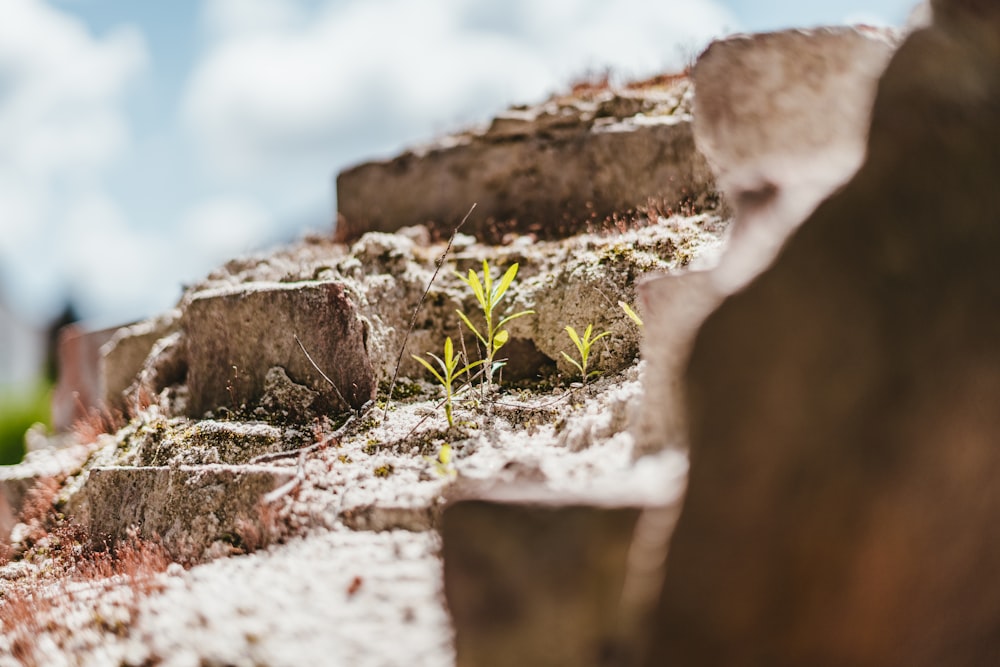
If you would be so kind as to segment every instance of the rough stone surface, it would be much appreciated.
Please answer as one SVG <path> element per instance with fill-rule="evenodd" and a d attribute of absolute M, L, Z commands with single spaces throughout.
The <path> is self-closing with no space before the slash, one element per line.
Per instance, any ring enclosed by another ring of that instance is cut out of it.
<path fill-rule="evenodd" d="M 513 340 L 527 340 L 565 375 L 572 377 L 579 373 L 563 356 L 563 352 L 577 359 L 579 355 L 565 331 L 568 324 L 581 333 L 592 324 L 594 335 L 608 330 L 612 335 L 592 348 L 592 367 L 609 373 L 621 370 L 632 364 L 639 351 L 640 328 L 627 316 L 619 305 L 620 301 L 630 304 L 636 303 L 636 284 L 642 276 L 654 275 L 669 270 L 681 270 L 694 258 L 719 246 L 727 225 L 713 214 L 663 219 L 654 227 L 630 231 L 607 238 L 581 236 L 573 243 L 560 245 L 557 251 L 545 258 L 544 268 L 535 275 L 526 275 L 511 306 L 512 312 L 529 308 L 535 310 L 535 315 L 514 320 L 507 327 Z"/>
<path fill-rule="evenodd" d="M 100 370 L 104 403 L 111 410 L 115 410 L 124 414 L 134 413 L 135 402 L 127 399 L 126 390 L 133 384 L 158 341 L 177 331 L 179 313 L 176 309 L 157 317 L 117 329 L 101 349 Z"/>
<path fill-rule="evenodd" d="M 641 282 L 637 289 L 645 333 L 642 346 L 642 355 L 647 367 L 637 422 L 632 430 L 636 440 L 635 452 L 637 456 L 649 454 L 669 448 L 685 451 L 689 443 L 685 413 L 686 409 L 683 376 L 696 334 L 707 315 L 718 306 L 722 298 L 710 272 L 702 270 L 654 276 Z"/>
<path fill-rule="evenodd" d="M 459 324 L 455 310 L 461 309 L 477 323 L 482 322 L 473 295 L 452 271 L 482 270 L 482 258 L 488 258 L 495 278 L 515 261 L 520 265 L 518 276 L 504 300 L 504 314 L 526 309 L 536 309 L 536 315 L 513 320 L 508 327 L 512 340 L 503 350 L 512 362 L 504 371 L 505 380 L 536 380 L 556 369 L 568 376 L 575 372 L 560 353 L 574 351 L 563 327 L 570 323 L 581 331 L 591 322 L 598 331 L 611 330 L 613 338 L 602 341 L 594 350 L 594 367 L 612 373 L 631 365 L 638 351 L 640 331 L 616 304 L 618 300 L 635 303 L 635 283 L 642 275 L 681 268 L 720 245 L 728 223 L 713 213 L 693 216 L 652 217 L 630 222 L 637 227 L 602 235 L 583 235 L 559 241 L 540 241 L 530 236 L 520 236 L 503 246 L 488 246 L 464 234 L 455 240 L 446 264 L 431 284 L 435 264 L 446 244 L 421 245 L 428 235 L 424 227 L 409 228 L 408 235 L 368 232 L 345 253 L 341 247 L 306 243 L 255 261 L 234 262 L 194 287 L 181 306 L 187 310 L 201 295 L 257 289 L 255 285 L 280 281 L 284 284 L 314 278 L 342 284 L 367 331 L 365 344 L 377 382 L 385 388 L 395 373 L 398 359 L 400 377 L 421 378 L 427 374 L 411 355 L 440 351 L 445 335 L 457 340 L 461 331 L 473 360 L 478 357 L 475 338 Z M 177 372 L 156 372 L 155 368 L 177 369 L 186 364 L 176 345 L 165 346 L 162 353 L 152 352 L 143 373 L 147 395 L 161 395 Z M 169 390 L 168 411 L 173 414 L 188 414 L 186 388 L 176 385 Z M 411 319 L 429 283 L 431 287 L 407 338 Z M 303 405 L 292 399 L 291 412 Z M 315 412 L 319 403 L 312 403 L 309 409 Z"/>
<path fill-rule="evenodd" d="M 211 554 L 213 544 L 240 546 L 249 534 L 261 536 L 272 530 L 262 513 L 261 504 L 263 496 L 290 480 L 294 476 L 289 470 L 247 466 L 181 466 L 177 467 L 137 467 L 93 468 L 85 487 L 89 513 L 88 530 L 97 545 L 125 539 L 132 528 L 137 527 L 139 536 L 145 539 L 158 539 L 174 558 L 188 562 L 201 560 Z"/>
<path fill-rule="evenodd" d="M 215 292 L 202 292 L 187 305 L 182 319 L 188 365 L 187 386 L 190 394 L 189 415 L 198 416 L 222 406 L 237 410 L 242 405 L 255 406 L 264 395 L 267 374 L 273 367 L 281 367 L 292 381 L 317 393 L 315 404 L 320 411 L 333 412 L 357 408 L 374 398 L 376 384 L 365 342 L 367 334 L 354 306 L 341 285 L 330 282 L 306 282 L 302 283 L 256 284 Z M 314 366 L 296 341 L 296 337 L 314 361 Z"/>
<path fill-rule="evenodd" d="M 148 351 L 148 355 L 126 389 L 119 394 L 119 400 L 124 401 L 126 414 L 135 415 L 158 398 L 165 398 L 176 405 L 173 412 L 180 413 L 185 412 L 187 397 L 186 384 L 188 368 L 186 340 L 182 331 L 172 331 L 155 341 Z"/>
<path fill-rule="evenodd" d="M 896 31 L 863 27 L 838 27 L 735 36 L 712 43 L 697 61 L 692 76 L 696 87 L 695 140 L 713 167 L 720 186 L 735 211 L 736 222 L 726 264 L 722 267 L 728 283 L 726 292 L 746 282 L 767 265 L 786 236 L 824 198 L 856 172 L 863 158 L 875 86 L 898 42 Z"/>
<path fill-rule="evenodd" d="M 248 463 L 258 457 L 274 454 L 310 444 L 313 438 L 312 432 L 289 427 L 283 428 L 264 423 L 228 422 L 204 419 L 196 421 L 180 418 L 168 419 L 161 417 L 154 417 L 125 428 L 119 435 L 129 449 L 129 453 L 120 458 L 122 465 L 155 466 L 193 464 L 237 464 Z"/>
<path fill-rule="evenodd" d="M 729 294 L 764 270 L 788 235 L 819 202 L 853 174 L 863 158 L 876 83 L 899 39 L 895 31 L 841 27 L 735 36 L 714 42 L 698 59 L 692 75 L 697 91 L 694 122 L 696 143 L 708 159 L 727 198 L 734 208 L 734 219 L 724 252 L 701 257 L 696 272 L 676 271 L 639 282 L 639 301 L 646 324 L 642 352 L 649 365 L 641 420 L 636 433 L 638 455 L 670 447 L 687 447 L 687 435 L 682 377 L 694 337 L 705 317 Z"/>
<path fill-rule="evenodd" d="M 339 219 L 336 235 L 343 240 L 357 239 L 366 231 L 392 231 L 413 224 L 428 224 L 446 237 L 475 202 L 478 208 L 463 231 L 494 241 L 508 231 L 533 232 L 550 239 L 582 231 L 610 216 L 650 205 L 676 209 L 684 203 L 702 205 L 713 202 L 713 177 L 703 157 L 695 150 L 690 113 L 691 85 L 684 77 L 666 77 L 615 92 L 607 89 L 553 99 L 540 107 L 514 109 L 496 118 L 489 127 L 446 138 L 418 152 L 408 152 L 388 162 L 369 162 L 340 173 L 337 180 Z"/>
<path fill-rule="evenodd" d="M 481 667 L 508 665 L 627 665 L 636 663 L 661 576 L 662 551 L 677 508 L 593 502 L 569 499 L 523 487 L 454 503 L 445 510 L 442 529 L 445 593 L 455 629 L 456 665 Z"/>
<path fill-rule="evenodd" d="M 65 443 L 62 447 L 28 452 L 25 458 L 20 464 L 11 466 L 0 466 L 0 545 L 7 543 L 16 519 L 23 509 L 25 500 L 29 492 L 42 480 L 58 478 L 77 470 L 86 459 L 90 451 L 87 447 Z"/>
<path fill-rule="evenodd" d="M 1000 655 L 996 621 L 1000 616 L 1000 542 L 994 532 L 1000 517 L 1000 449 L 1000 374 L 999 265 L 1000 157 L 1000 17 L 993 3 L 940 2 L 936 27 L 913 33 L 894 55 L 878 87 L 865 163 L 847 185 L 818 207 L 786 244 L 772 267 L 711 315 L 698 335 L 687 376 L 691 438 L 689 490 L 672 542 L 651 665 L 942 665 L 993 665 Z"/>

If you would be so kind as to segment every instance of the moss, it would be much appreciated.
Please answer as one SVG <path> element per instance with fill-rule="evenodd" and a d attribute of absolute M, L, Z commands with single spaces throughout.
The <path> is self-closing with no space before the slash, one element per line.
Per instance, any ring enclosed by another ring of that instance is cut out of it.
<path fill-rule="evenodd" d="M 380 425 L 379 413 L 375 413 L 375 411 L 371 411 L 367 416 L 362 419 L 358 427 L 359 431 L 363 432 L 372 430 Z"/>
<path fill-rule="evenodd" d="M 390 464 L 385 464 L 374 469 L 374 475 L 379 478 L 387 478 L 394 473 L 394 467 Z"/>
<path fill-rule="evenodd" d="M 399 378 L 393 388 L 392 395 L 392 400 L 402 400 L 424 395 L 424 388 L 417 382 L 407 382 Z M 381 382 L 379 388 L 379 395 L 384 396 L 388 394 L 389 386 L 389 382 Z M 384 400 L 382 400 L 380 405 L 380 409 L 384 409 Z"/>
<path fill-rule="evenodd" d="M 633 249 L 629 244 L 618 243 L 614 245 L 606 248 L 599 254 L 598 263 L 601 265 L 615 264 L 629 262 L 634 258 L 635 253 Z"/>

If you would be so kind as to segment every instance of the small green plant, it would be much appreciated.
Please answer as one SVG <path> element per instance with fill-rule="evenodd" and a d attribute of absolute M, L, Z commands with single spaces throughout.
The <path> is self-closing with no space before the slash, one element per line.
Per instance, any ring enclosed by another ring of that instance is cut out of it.
<path fill-rule="evenodd" d="M 583 382 L 585 385 L 590 376 L 601 374 L 599 370 L 588 371 L 588 363 L 591 349 L 594 343 L 603 338 L 610 335 L 610 331 L 605 331 L 592 338 L 593 324 L 587 326 L 582 339 L 571 325 L 564 328 L 579 352 L 580 360 L 578 361 L 562 351 L 563 356 L 574 366 L 581 372 Z"/>
<path fill-rule="evenodd" d="M 445 479 L 452 480 L 457 477 L 457 471 L 453 462 L 453 451 L 450 444 L 445 443 L 441 445 L 436 458 L 425 457 L 428 461 L 432 463 L 435 473 L 440 477 Z"/>
<path fill-rule="evenodd" d="M 483 259 L 483 276 L 482 280 L 471 268 L 466 277 L 454 272 L 472 291 L 479 305 L 485 319 L 485 333 L 475 326 L 467 315 L 460 311 L 456 311 L 463 322 L 476 336 L 485 348 L 485 355 L 482 361 L 486 369 L 483 382 L 487 386 L 492 383 L 493 376 L 506 362 L 495 360 L 496 354 L 509 339 L 509 332 L 502 327 L 514 319 L 527 315 L 534 314 L 535 310 L 525 310 L 504 317 L 494 324 L 495 311 L 516 276 L 519 266 L 516 262 L 510 266 L 498 282 L 493 282 L 488 261 Z"/>
<path fill-rule="evenodd" d="M 468 373 L 471 369 L 483 363 L 482 361 L 470 363 L 458 368 L 461 358 L 461 354 L 455 355 L 452 339 L 447 336 L 443 351 L 443 359 L 430 352 L 426 353 L 435 360 L 440 368 L 440 373 L 428 360 L 416 355 L 410 355 L 428 369 L 445 390 L 446 395 L 444 404 L 446 417 L 450 428 L 454 426 L 452 411 L 452 400 L 454 396 L 454 382 L 464 374 Z"/>
<path fill-rule="evenodd" d="M 644 326 L 644 322 L 636 312 L 624 301 L 619 300 L 618 304 L 625 313 L 637 326 L 642 327 Z"/>

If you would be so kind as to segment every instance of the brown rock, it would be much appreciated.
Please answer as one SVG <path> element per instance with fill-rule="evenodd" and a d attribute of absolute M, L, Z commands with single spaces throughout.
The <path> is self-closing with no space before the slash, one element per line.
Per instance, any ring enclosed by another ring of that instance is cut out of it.
<path fill-rule="evenodd" d="M 716 282 L 722 282 L 725 294 L 739 287 L 767 265 L 788 234 L 810 214 L 817 204 L 853 175 L 862 162 L 876 84 L 898 43 L 897 32 L 859 27 L 837 27 L 735 36 L 712 43 L 699 58 L 692 74 L 696 89 L 694 125 L 696 145 L 707 156 L 719 183 L 735 213 L 731 244 Z"/>
<path fill-rule="evenodd" d="M 199 293 L 187 305 L 182 321 L 188 366 L 187 383 L 190 394 L 189 415 L 196 417 L 222 406 L 229 408 L 254 407 L 264 396 L 268 372 L 275 367 L 283 368 L 288 380 L 317 393 L 310 406 L 322 413 L 358 408 L 374 397 L 376 387 L 372 366 L 367 353 L 365 325 L 358 318 L 354 306 L 340 285 L 332 282 L 301 282 L 297 283 L 255 283 Z M 316 365 L 308 361 L 303 346 Z"/>
<path fill-rule="evenodd" d="M 726 196 L 736 211 L 726 252 L 712 271 L 678 272 L 642 282 L 638 289 L 646 323 L 642 354 L 647 363 L 641 421 L 635 432 L 637 454 L 647 454 L 669 447 L 687 447 L 682 376 L 694 338 L 705 317 L 731 292 L 741 287 L 769 264 L 789 233 L 828 195 L 854 173 L 862 161 L 876 83 L 896 46 L 896 33 L 883 30 L 844 27 L 733 36 L 713 43 L 699 58 L 692 74 L 696 88 L 694 129 L 697 146 L 707 157 Z"/>
<path fill-rule="evenodd" d="M 655 453 L 667 448 L 682 450 L 688 447 L 683 382 L 683 375 L 696 333 L 708 315 L 723 299 L 708 271 L 690 271 L 685 273 L 660 275 L 642 281 L 637 288 L 643 322 L 642 357 L 646 363 L 638 422 L 632 430 L 635 441 L 634 454 L 640 456 Z"/>
<path fill-rule="evenodd" d="M 511 496 L 454 502 L 445 509 L 442 524 L 445 593 L 455 629 L 457 665 L 482 667 L 517 665 L 634 665 L 661 573 L 655 556 L 662 557 L 662 539 L 652 546 L 652 563 L 643 560 L 646 544 L 635 540 L 637 524 L 645 523 L 644 536 L 664 537 L 674 520 L 675 507 L 647 508 L 637 504 L 602 504 L 543 495 L 522 489 Z"/>
<path fill-rule="evenodd" d="M 162 316 L 120 328 L 107 341 L 101 349 L 100 370 L 104 403 L 112 410 L 116 410 L 124 414 L 135 412 L 135 400 L 126 396 L 127 390 L 136 380 L 157 343 L 177 331 L 179 314 L 175 309 Z"/>
<path fill-rule="evenodd" d="M 785 245 L 773 266 L 714 312 L 698 335 L 687 374 L 691 444 L 689 490 L 671 545 L 650 665 L 994 665 L 1000 655 L 1000 579 L 996 575 L 1000 544 L 994 532 L 1000 517 L 1000 315 L 1000 220 L 1000 22 L 967 13 L 957 1 L 946 24 L 911 35 L 892 59 L 878 87 L 865 164 L 844 188 L 820 205 Z"/>
<path fill-rule="evenodd" d="M 294 471 L 261 467 L 212 465 L 193 467 L 124 467 L 91 469 L 84 489 L 90 534 L 97 546 L 126 539 L 132 529 L 137 529 L 139 538 L 158 540 L 174 558 L 184 562 L 193 562 L 207 558 L 213 545 L 219 543 L 248 547 L 255 546 L 239 543 L 266 535 L 271 528 L 262 512 L 261 501 L 265 495 L 292 479 Z"/>
<path fill-rule="evenodd" d="M 354 240 L 367 231 L 393 231 L 408 225 L 429 223 L 437 232 L 447 236 L 475 202 L 478 208 L 462 231 L 487 240 L 498 240 L 506 231 L 533 232 L 544 238 L 559 238 L 581 231 L 615 213 L 622 213 L 653 201 L 666 208 L 692 202 L 701 205 L 714 200 L 714 179 L 704 159 L 695 148 L 689 115 L 675 111 L 682 105 L 683 89 L 677 88 L 672 106 L 664 105 L 664 111 L 618 118 L 613 116 L 595 118 L 603 109 L 598 103 L 548 104 L 540 108 L 511 111 L 498 117 L 488 131 L 449 137 L 418 153 L 412 151 L 386 162 L 370 162 L 342 172 L 337 179 L 338 206 L 341 216 L 336 233 L 340 240 Z M 644 104 L 618 105 L 635 113 Z"/>

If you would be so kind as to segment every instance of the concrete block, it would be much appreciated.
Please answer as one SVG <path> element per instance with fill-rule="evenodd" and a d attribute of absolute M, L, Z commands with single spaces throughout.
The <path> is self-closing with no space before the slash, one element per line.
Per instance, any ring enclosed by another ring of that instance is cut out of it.
<path fill-rule="evenodd" d="M 714 202 L 714 181 L 708 165 L 695 147 L 690 115 L 685 114 L 690 85 L 682 78 L 666 90 L 630 91 L 624 99 L 609 92 L 598 100 L 553 102 L 534 108 L 512 111 L 497 118 L 488 130 L 447 137 L 430 147 L 381 162 L 369 162 L 342 172 L 337 179 L 339 219 L 336 236 L 349 241 L 368 231 L 393 231 L 409 225 L 427 223 L 446 237 L 475 202 L 478 208 L 462 231 L 493 241 L 508 231 L 534 233 L 543 238 L 561 238 L 584 230 L 614 213 L 622 213 L 653 203 L 676 210 L 685 203 L 700 207 Z"/>
<path fill-rule="evenodd" d="M 179 311 L 173 310 L 162 316 L 119 328 L 102 346 L 99 370 L 101 378 L 104 404 L 110 409 L 126 414 L 133 410 L 134 404 L 126 395 L 127 390 L 136 380 L 157 343 L 178 330 Z"/>
<path fill-rule="evenodd" d="M 295 470 L 254 466 L 206 466 L 93 468 L 83 490 L 90 534 L 97 547 L 125 539 L 131 529 L 137 528 L 140 538 L 159 540 L 173 557 L 184 562 L 196 562 L 208 556 L 213 545 L 219 542 L 234 544 L 250 529 L 265 535 L 271 527 L 262 513 L 261 500 L 267 494 L 293 478 Z"/>
<path fill-rule="evenodd" d="M 442 521 L 445 593 L 455 629 L 457 663 L 458 667 L 485 667 L 523 665 L 571 666 L 636 665 L 661 573 L 660 567 L 676 507 L 649 507 L 628 503 L 601 504 L 528 492 L 500 497 L 457 501 L 445 509 Z"/>
<path fill-rule="evenodd" d="M 281 367 L 289 380 L 318 394 L 311 406 L 320 413 L 331 413 L 360 407 L 374 397 L 376 386 L 373 369 L 366 348 L 366 331 L 342 285 L 330 282 L 300 282 L 296 283 L 254 283 L 198 293 L 188 304 L 181 320 L 188 364 L 189 416 L 197 417 L 223 406 L 232 409 L 242 406 L 255 407 L 264 396 L 269 370 Z M 308 361 L 303 346 L 316 365 Z"/>

